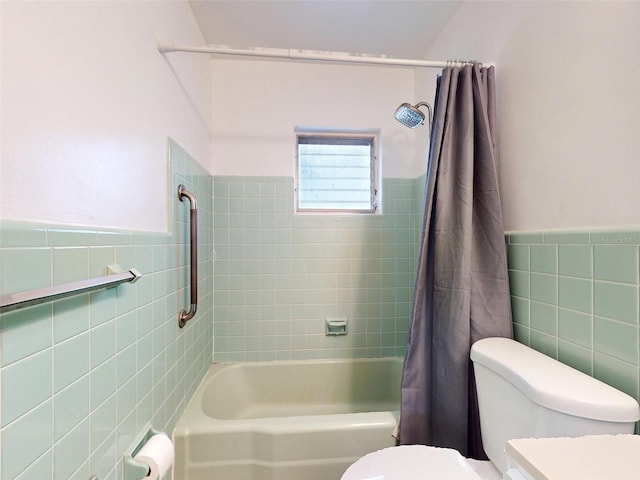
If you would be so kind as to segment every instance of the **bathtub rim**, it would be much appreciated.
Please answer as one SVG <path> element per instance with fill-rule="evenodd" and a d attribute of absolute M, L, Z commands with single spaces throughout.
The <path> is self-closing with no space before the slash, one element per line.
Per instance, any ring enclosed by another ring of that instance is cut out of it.
<path fill-rule="evenodd" d="M 196 389 L 177 422 L 173 434 L 177 436 L 186 436 L 206 433 L 212 430 L 229 432 L 243 431 L 249 428 L 256 432 L 271 433 L 275 434 L 298 429 L 306 429 L 310 428 L 331 430 L 335 428 L 344 427 L 345 420 L 349 419 L 354 427 L 375 424 L 397 424 L 399 417 L 399 410 L 388 411 L 366 412 L 314 415 L 303 415 L 283 417 L 267 417 L 248 419 L 219 419 L 207 415 L 202 408 L 202 398 L 209 384 L 224 370 L 253 366 L 267 365 L 276 366 L 322 364 L 397 362 L 404 362 L 403 357 L 378 357 L 370 358 L 287 360 L 237 362 L 213 362 Z"/>

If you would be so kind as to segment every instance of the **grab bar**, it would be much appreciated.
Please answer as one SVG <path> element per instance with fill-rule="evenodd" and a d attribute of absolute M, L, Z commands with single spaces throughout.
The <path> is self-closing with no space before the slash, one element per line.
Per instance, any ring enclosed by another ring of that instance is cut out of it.
<path fill-rule="evenodd" d="M 178 199 L 182 202 L 185 197 L 190 201 L 190 292 L 191 302 L 190 309 L 187 313 L 183 308 L 179 313 L 179 327 L 183 328 L 187 321 L 191 320 L 195 315 L 197 310 L 197 248 L 198 244 L 197 237 L 197 203 L 193 194 L 186 190 L 184 185 L 180 184 L 178 188 Z"/>
<path fill-rule="evenodd" d="M 142 276 L 136 269 L 131 269 L 125 272 L 121 272 L 119 266 L 107 266 L 107 273 L 112 272 L 113 273 L 100 277 L 53 286 L 36 289 L 28 291 L 5 295 L 0 296 L 0 313 L 8 312 L 23 308 L 40 304 L 99 289 L 116 286 L 125 282 L 134 282 Z"/>

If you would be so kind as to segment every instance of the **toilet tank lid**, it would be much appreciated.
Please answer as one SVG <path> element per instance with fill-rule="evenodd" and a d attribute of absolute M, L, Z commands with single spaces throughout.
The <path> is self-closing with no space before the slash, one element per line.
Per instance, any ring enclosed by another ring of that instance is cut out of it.
<path fill-rule="evenodd" d="M 558 412 L 595 420 L 617 422 L 633 422 L 640 419 L 640 407 L 632 397 L 600 381 L 511 339 L 494 337 L 480 340 L 471 345 L 471 360 L 493 371 L 509 382 L 535 403 Z"/>

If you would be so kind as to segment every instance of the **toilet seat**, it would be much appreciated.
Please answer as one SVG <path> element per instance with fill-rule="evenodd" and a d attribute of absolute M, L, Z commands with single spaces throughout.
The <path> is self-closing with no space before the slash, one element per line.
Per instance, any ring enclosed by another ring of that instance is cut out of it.
<path fill-rule="evenodd" d="M 491 464 L 490 476 L 478 475 L 475 467 L 456 450 L 447 448 L 419 445 L 408 445 L 396 447 L 390 447 L 365 455 L 349 467 L 342 476 L 340 480 L 420 480 L 431 479 L 482 480 L 486 478 L 495 478 L 500 479 L 499 472 Z M 475 462 L 483 464 L 490 464 L 490 462 Z"/>

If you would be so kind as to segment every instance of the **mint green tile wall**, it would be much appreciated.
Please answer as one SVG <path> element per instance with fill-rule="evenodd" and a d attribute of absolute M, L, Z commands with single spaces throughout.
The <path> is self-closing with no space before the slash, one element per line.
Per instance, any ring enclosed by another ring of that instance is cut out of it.
<path fill-rule="evenodd" d="M 426 173 L 413 181 L 415 190 L 413 210 L 414 208 L 414 222 L 413 226 L 414 230 L 414 242 L 416 250 L 415 253 L 417 260 L 417 255 L 419 252 L 419 246 L 422 229 L 422 225 L 424 213 L 424 199 L 426 184 Z"/>
<path fill-rule="evenodd" d="M 415 266 L 417 179 L 384 179 L 383 184 L 383 215 L 363 216 L 293 215 L 293 179 L 288 177 L 244 177 L 216 176 L 214 180 L 214 241 L 216 253 L 215 270 L 214 359 L 220 361 L 236 361 L 388 356 L 403 355 L 406 343 Z M 349 335 L 337 337 L 324 336 L 324 322 L 326 317 L 348 317 Z"/>
<path fill-rule="evenodd" d="M 147 423 L 169 434 L 211 361 L 212 343 L 212 179 L 178 146 L 171 143 L 173 169 L 167 198 L 177 215 L 171 233 L 136 232 L 10 222 L 0 222 L 0 293 L 5 294 L 103 275 L 103 269 L 108 263 L 137 268 L 144 276 L 135 283 L 77 296 L 0 315 L 0 377 L 1 387 L 0 420 L 1 459 L 0 476 L 2 480 L 52 478 L 85 480 L 95 473 L 102 480 L 122 479 L 121 455 Z M 177 183 L 183 183 L 198 196 L 200 212 L 199 230 L 200 250 L 199 281 L 201 297 L 197 317 L 183 330 L 177 328 L 177 311 L 188 304 L 188 291 L 184 288 L 187 275 L 183 233 L 188 207 L 177 201 Z"/>
<path fill-rule="evenodd" d="M 580 231 L 516 232 L 507 235 L 514 327 L 516 339 L 559 360 L 615 386 L 636 398 L 640 398 L 640 366 L 639 261 L 640 230 L 611 231 L 603 230 Z"/>

